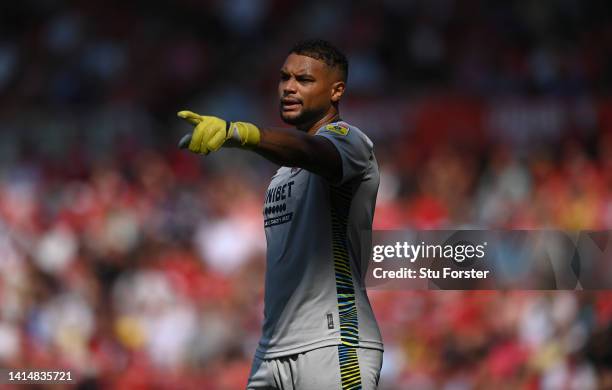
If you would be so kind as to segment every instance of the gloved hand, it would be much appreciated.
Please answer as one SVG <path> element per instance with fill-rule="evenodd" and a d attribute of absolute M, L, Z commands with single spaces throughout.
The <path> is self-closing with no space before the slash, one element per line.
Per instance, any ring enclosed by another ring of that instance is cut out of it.
<path fill-rule="evenodd" d="M 177 115 L 195 126 L 190 138 L 184 136 L 179 145 L 180 148 L 188 147 L 191 152 L 202 154 L 207 154 L 218 150 L 221 146 L 230 147 L 244 147 L 246 148 L 256 146 L 260 140 L 260 131 L 255 125 L 245 122 L 226 122 L 225 120 L 211 116 L 202 116 L 190 111 L 180 111 Z"/>

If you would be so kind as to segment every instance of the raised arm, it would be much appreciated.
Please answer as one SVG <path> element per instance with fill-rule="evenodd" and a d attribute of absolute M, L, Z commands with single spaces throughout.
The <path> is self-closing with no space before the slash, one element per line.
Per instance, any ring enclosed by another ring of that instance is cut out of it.
<path fill-rule="evenodd" d="M 216 151 L 221 147 L 239 147 L 252 150 L 270 161 L 282 166 L 297 167 L 305 169 L 321 176 L 332 182 L 338 181 L 342 175 L 342 162 L 339 154 L 335 147 L 330 141 L 323 137 L 312 135 L 296 130 L 263 128 L 261 129 L 250 123 L 242 122 L 227 122 L 219 118 L 208 116 L 201 116 L 189 111 L 181 111 L 177 115 L 195 126 L 190 138 L 181 141 L 180 147 L 188 147 L 193 153 L 206 154 Z"/>
<path fill-rule="evenodd" d="M 283 129 L 261 129 L 261 139 L 259 144 L 253 148 L 256 153 L 273 162 L 283 166 L 300 167 L 319 175 L 327 179 L 333 183 L 338 181 L 342 175 L 342 164 L 341 159 L 337 150 L 330 141 L 323 137 L 315 136 L 295 130 Z"/>

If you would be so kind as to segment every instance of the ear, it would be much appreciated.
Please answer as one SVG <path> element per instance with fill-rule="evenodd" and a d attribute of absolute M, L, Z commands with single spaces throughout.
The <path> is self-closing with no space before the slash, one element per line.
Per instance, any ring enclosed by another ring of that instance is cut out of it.
<path fill-rule="evenodd" d="M 345 82 L 343 81 L 337 81 L 332 84 L 331 93 L 331 101 L 334 103 L 338 103 L 344 93 L 345 89 Z"/>

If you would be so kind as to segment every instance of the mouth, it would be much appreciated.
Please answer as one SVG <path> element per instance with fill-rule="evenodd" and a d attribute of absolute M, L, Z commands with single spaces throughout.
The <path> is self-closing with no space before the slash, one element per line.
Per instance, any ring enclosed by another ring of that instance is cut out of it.
<path fill-rule="evenodd" d="M 299 99 L 289 98 L 284 98 L 282 99 L 281 100 L 281 107 L 282 111 L 293 111 L 298 110 L 302 103 Z"/>

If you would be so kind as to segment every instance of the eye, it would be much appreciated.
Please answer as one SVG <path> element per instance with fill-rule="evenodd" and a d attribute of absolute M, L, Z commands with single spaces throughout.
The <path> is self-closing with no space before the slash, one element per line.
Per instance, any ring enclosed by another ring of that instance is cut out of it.
<path fill-rule="evenodd" d="M 280 79 L 284 81 L 288 80 L 290 77 L 287 73 L 283 73 L 283 71 L 280 75 Z"/>
<path fill-rule="evenodd" d="M 297 81 L 304 84 L 305 83 L 311 83 L 315 81 L 312 78 L 308 77 L 297 77 Z"/>

